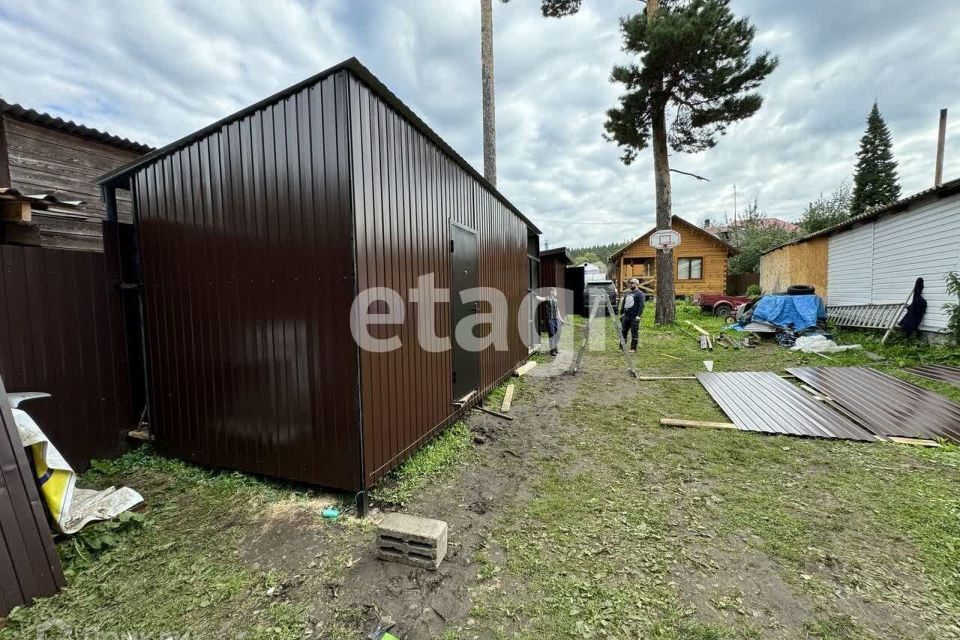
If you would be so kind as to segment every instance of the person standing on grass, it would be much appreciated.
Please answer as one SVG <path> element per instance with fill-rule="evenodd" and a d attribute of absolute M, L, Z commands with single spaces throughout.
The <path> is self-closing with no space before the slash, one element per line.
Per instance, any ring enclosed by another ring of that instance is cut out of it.
<path fill-rule="evenodd" d="M 559 348 L 560 336 L 563 326 L 566 322 L 561 313 L 559 307 L 557 289 L 551 288 L 548 297 L 535 296 L 539 302 L 547 304 L 547 326 L 549 338 L 550 351 L 550 355 L 556 356 L 559 352 Z"/>
<path fill-rule="evenodd" d="M 629 280 L 629 291 L 623 296 L 620 309 L 621 319 L 621 333 L 625 342 L 629 332 L 631 335 L 630 352 L 636 352 L 638 347 L 640 318 L 643 312 L 646 297 L 639 287 L 639 281 L 636 277 Z"/>

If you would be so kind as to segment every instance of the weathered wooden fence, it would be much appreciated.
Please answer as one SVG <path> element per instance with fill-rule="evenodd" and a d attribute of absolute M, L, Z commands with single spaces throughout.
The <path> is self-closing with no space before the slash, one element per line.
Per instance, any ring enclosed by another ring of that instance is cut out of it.
<path fill-rule="evenodd" d="M 731 295 L 745 295 L 747 288 L 751 285 L 760 283 L 760 273 L 743 273 L 741 274 L 734 274 L 728 275 L 726 285 L 726 294 Z"/>

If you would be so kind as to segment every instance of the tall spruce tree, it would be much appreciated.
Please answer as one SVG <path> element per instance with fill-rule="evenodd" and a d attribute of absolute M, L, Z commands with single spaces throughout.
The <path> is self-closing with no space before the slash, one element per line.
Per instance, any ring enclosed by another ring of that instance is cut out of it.
<path fill-rule="evenodd" d="M 866 130 L 861 140 L 857 155 L 851 211 L 852 215 L 858 215 L 874 207 L 889 204 L 899 199 L 901 191 L 898 181 L 897 164 L 893 156 L 891 134 L 878 108 L 875 101 L 867 118 Z"/>

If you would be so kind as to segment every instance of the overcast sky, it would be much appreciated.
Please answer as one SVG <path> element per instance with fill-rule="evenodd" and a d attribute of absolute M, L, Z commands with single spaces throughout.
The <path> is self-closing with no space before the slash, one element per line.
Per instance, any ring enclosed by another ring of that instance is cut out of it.
<path fill-rule="evenodd" d="M 479 0 L 354 0 L 219 2 L 0 0 L 0 97 L 159 147 L 350 56 L 358 57 L 472 164 L 482 171 L 479 48 Z M 710 183 L 674 175 L 674 213 L 693 221 L 733 215 L 733 184 L 737 184 L 739 206 L 756 197 L 768 214 L 794 220 L 809 200 L 850 178 L 866 115 L 875 97 L 891 129 L 904 195 L 932 186 L 938 109 L 951 107 L 945 178 L 960 178 L 960 2 L 952 0 L 732 0 L 735 13 L 750 16 L 759 30 L 755 46 L 778 54 L 782 63 L 764 86 L 765 105 L 755 118 L 733 126 L 715 149 L 696 155 L 672 155 L 672 166 L 709 177 Z M 625 240 L 646 232 L 654 219 L 652 159 L 648 151 L 632 166 L 622 166 L 616 146 L 601 139 L 605 110 L 614 105 L 620 90 L 608 81 L 611 65 L 623 60 L 617 18 L 641 8 L 637 0 L 585 0 L 582 14 L 558 21 L 540 18 L 538 0 L 515 0 L 495 6 L 495 33 L 499 182 L 500 190 L 544 230 L 544 242 L 553 247 Z"/>

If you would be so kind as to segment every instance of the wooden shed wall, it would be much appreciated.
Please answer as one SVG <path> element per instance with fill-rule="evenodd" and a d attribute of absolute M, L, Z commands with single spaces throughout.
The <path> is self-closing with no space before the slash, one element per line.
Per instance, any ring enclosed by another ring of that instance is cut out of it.
<path fill-rule="evenodd" d="M 498 382 L 529 354 L 517 327 L 517 314 L 527 290 L 528 273 L 527 252 L 528 230 L 526 224 L 469 173 L 360 80 L 351 77 L 352 147 L 358 290 L 380 286 L 396 290 L 406 302 L 420 275 L 434 273 L 437 287 L 450 287 L 450 220 L 476 230 L 480 242 L 479 287 L 495 287 L 506 294 L 509 317 L 496 319 L 509 325 L 507 351 L 485 350 L 480 355 L 481 392 Z M 455 418 L 459 412 L 453 405 L 451 351 L 430 352 L 421 348 L 417 340 L 415 307 L 408 304 L 405 322 L 382 336 L 399 335 L 403 347 L 389 353 L 360 352 L 364 442 L 368 482 L 375 482 Z M 441 336 L 450 335 L 450 304 L 437 305 L 436 329 Z"/>
<path fill-rule="evenodd" d="M 784 292 L 791 284 L 807 284 L 815 287 L 818 294 L 825 298 L 828 292 L 827 264 L 829 243 L 827 237 L 819 237 L 798 244 L 788 245 L 762 255 L 760 262 L 760 286 L 764 293 Z"/>
<path fill-rule="evenodd" d="M 159 449 L 191 461 L 350 490 L 361 488 L 357 393 L 357 349 L 351 337 L 348 317 L 354 293 L 347 75 L 342 71 L 226 125 L 136 171 L 134 178 L 144 276 L 152 419 Z"/>
<path fill-rule="evenodd" d="M 698 293 L 725 293 L 728 268 L 729 250 L 727 246 L 701 229 L 676 218 L 672 226 L 681 236 L 681 245 L 673 250 L 674 258 L 674 275 L 677 275 L 677 263 L 680 258 L 703 258 L 702 279 L 686 280 L 675 279 L 675 287 L 676 295 L 692 295 Z M 648 239 L 653 229 L 626 248 L 622 255 L 622 259 L 639 258 L 649 258 L 654 261 L 656 257 L 656 249 L 650 247 Z M 631 276 L 628 265 L 619 275 L 620 281 L 627 280 Z M 617 267 L 622 262 L 618 258 Z M 618 286 L 622 286 L 622 282 L 618 282 Z"/>
<path fill-rule="evenodd" d="M 33 222 L 39 226 L 42 246 L 61 248 L 102 251 L 102 222 L 105 217 L 105 208 L 101 200 L 96 178 L 140 156 L 137 152 L 119 148 L 81 136 L 54 130 L 8 116 L 1 116 L 3 123 L 8 159 L 10 186 L 29 194 L 56 193 L 61 200 L 82 200 L 83 204 L 78 209 L 66 208 L 34 211 Z M 128 193 L 118 193 L 118 215 L 121 221 L 130 222 L 132 214 L 132 206 Z"/>

